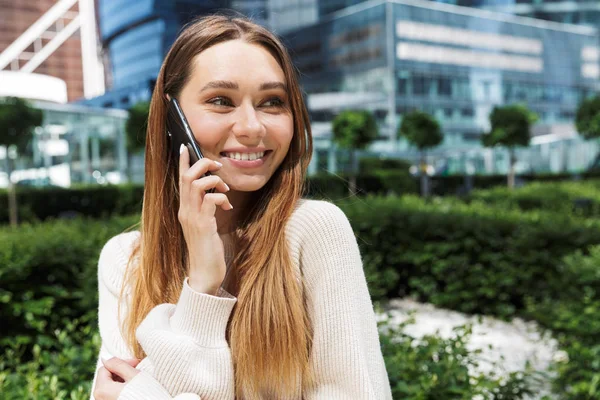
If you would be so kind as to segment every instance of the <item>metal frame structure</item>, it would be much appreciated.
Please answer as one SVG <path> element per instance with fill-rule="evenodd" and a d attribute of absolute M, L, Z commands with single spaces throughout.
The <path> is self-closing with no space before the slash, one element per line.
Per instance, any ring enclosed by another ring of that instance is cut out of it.
<path fill-rule="evenodd" d="M 8 67 L 13 71 L 32 73 L 57 49 L 79 29 L 81 40 L 84 88 L 84 97 L 91 98 L 103 94 L 105 89 L 104 84 L 104 69 L 98 53 L 95 14 L 93 0 L 60 0 L 52 7 L 0 54 L 0 71 Z M 79 11 L 70 11 L 77 2 Z M 34 51 L 27 51 L 32 47 Z M 21 66 L 22 61 L 26 63 Z"/>

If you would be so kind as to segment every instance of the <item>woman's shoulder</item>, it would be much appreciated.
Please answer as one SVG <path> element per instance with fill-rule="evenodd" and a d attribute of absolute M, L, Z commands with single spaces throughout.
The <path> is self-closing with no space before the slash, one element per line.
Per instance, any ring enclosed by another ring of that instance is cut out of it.
<path fill-rule="evenodd" d="M 120 290 L 129 259 L 135 246 L 141 235 L 140 231 L 131 231 L 118 234 L 110 238 L 104 245 L 100 253 L 98 264 L 98 279 L 102 281 L 106 286 L 115 291 Z"/>
<path fill-rule="evenodd" d="M 342 210 L 336 205 L 330 202 L 322 200 L 303 199 L 299 200 L 293 213 L 288 222 L 287 229 L 289 235 L 296 236 L 306 237 L 307 235 L 312 237 L 333 231 L 352 231 L 348 218 Z"/>

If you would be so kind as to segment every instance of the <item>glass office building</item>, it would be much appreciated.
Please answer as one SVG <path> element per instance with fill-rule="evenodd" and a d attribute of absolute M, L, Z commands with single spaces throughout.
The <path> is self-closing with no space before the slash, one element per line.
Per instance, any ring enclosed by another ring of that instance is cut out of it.
<path fill-rule="evenodd" d="M 345 108 L 366 108 L 374 113 L 379 122 L 381 139 L 372 146 L 372 150 L 409 155 L 412 151 L 406 142 L 396 142 L 394 135 L 403 115 L 412 110 L 423 110 L 435 116 L 442 124 L 445 136 L 443 144 L 435 151 L 447 160 L 480 149 L 480 136 L 489 129 L 488 116 L 495 105 L 525 103 L 539 115 L 540 120 L 534 132 L 539 135 L 551 134 L 570 140 L 576 137 L 572 123 L 579 100 L 595 93 L 600 87 L 600 54 L 598 31 L 590 27 L 561 24 L 426 1 L 410 0 L 365 2 L 343 9 L 324 17 L 316 24 L 296 30 L 285 35 L 302 75 L 302 83 L 308 97 L 316 136 L 320 139 L 322 152 L 329 145 L 330 123 L 336 113 Z M 499 172 L 506 164 L 507 158 L 503 151 L 479 151 L 472 163 L 476 171 Z M 541 148 L 532 150 L 544 155 L 548 152 Z M 546 160 L 543 164 L 550 170 L 551 161 Z M 461 160 L 462 169 L 467 164 Z"/>
<path fill-rule="evenodd" d="M 65 187 L 80 183 L 122 183 L 128 179 L 128 175 L 136 181 L 143 181 L 143 171 L 139 169 L 127 169 L 127 160 L 125 126 L 128 114 L 125 110 L 96 108 L 74 104 L 60 104 L 38 101 L 34 101 L 33 106 L 42 111 L 43 116 L 42 125 L 35 129 L 30 149 L 16 157 L 11 155 L 15 160 L 15 167 L 11 178 L 15 183 L 43 186 L 50 184 Z M 5 187 L 9 184 L 4 170 L 0 175 L 0 187 Z M 4 150 L 0 149 L 0 160 L 5 157 Z"/>
<path fill-rule="evenodd" d="M 99 0 L 98 5 L 98 18 L 103 49 L 108 52 L 111 65 L 111 88 L 105 95 L 89 100 L 82 101 L 84 104 L 109 108 L 127 108 L 140 101 L 149 100 L 153 86 L 164 58 L 182 26 L 194 17 L 230 7 L 230 1 L 203 0 Z"/>
<path fill-rule="evenodd" d="M 482 0 L 437 0 L 435 1 L 446 2 L 451 1 L 455 4 L 464 6 L 484 8 L 489 10 L 536 18 L 555 22 L 586 25 L 600 28 L 600 2 L 591 0 Z"/>

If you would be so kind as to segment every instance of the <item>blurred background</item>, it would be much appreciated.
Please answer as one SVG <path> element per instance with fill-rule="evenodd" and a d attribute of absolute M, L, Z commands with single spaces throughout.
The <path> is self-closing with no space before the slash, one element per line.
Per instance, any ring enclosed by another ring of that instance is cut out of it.
<path fill-rule="evenodd" d="M 274 31 L 287 46 L 298 69 L 310 115 L 315 146 L 309 171 L 307 196 L 335 202 L 346 212 L 357 235 L 373 300 L 378 310 L 383 350 L 395 399 L 600 399 L 600 2 L 596 0 L 61 0 L 0 0 L 0 225 L 0 317 L 4 321 L 0 341 L 0 392 L 3 398 L 88 398 L 99 342 L 96 322 L 97 258 L 104 242 L 139 221 L 143 191 L 145 132 L 149 101 L 162 60 L 184 24 L 197 16 L 229 9 L 243 14 Z"/>

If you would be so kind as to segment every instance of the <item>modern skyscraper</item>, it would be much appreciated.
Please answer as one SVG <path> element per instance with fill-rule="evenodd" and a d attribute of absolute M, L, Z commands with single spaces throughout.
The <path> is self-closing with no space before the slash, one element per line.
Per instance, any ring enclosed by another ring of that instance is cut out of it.
<path fill-rule="evenodd" d="M 388 152 L 391 148 L 408 155 L 411 150 L 407 143 L 396 143 L 395 134 L 403 115 L 413 110 L 423 110 L 436 117 L 443 127 L 445 138 L 438 150 L 448 160 L 451 153 L 461 157 L 470 149 L 481 148 L 480 138 L 489 128 L 489 114 L 495 105 L 525 103 L 540 116 L 539 134 L 552 132 L 555 137 L 577 137 L 572 124 L 579 101 L 600 89 L 600 55 L 598 30 L 591 27 L 562 24 L 422 0 L 383 0 L 364 2 L 323 16 L 318 23 L 295 30 L 285 35 L 302 75 L 302 85 L 308 97 L 318 151 L 328 151 L 332 119 L 341 110 L 351 108 L 367 109 L 373 112 L 379 123 L 381 136 L 388 139 L 374 144 L 371 150 Z M 472 160 L 477 171 L 493 171 L 494 159 L 483 155 L 483 151 Z M 540 152 L 540 160 L 549 155 L 546 147 Z"/>
<path fill-rule="evenodd" d="M 600 1 L 592 0 L 482 0 L 433 0 L 433 1 L 449 3 L 464 6 L 480 8 L 488 10 L 541 19 L 556 22 L 591 26 L 600 28 Z"/>
<path fill-rule="evenodd" d="M 85 101 L 86 104 L 111 108 L 127 108 L 138 101 L 149 100 L 157 74 L 165 56 L 183 25 L 198 16 L 230 7 L 230 1 L 201 0 L 98 0 L 99 22 L 103 49 L 108 52 L 112 74 L 110 88 L 105 95 Z"/>

